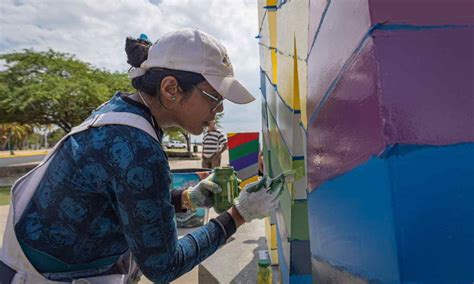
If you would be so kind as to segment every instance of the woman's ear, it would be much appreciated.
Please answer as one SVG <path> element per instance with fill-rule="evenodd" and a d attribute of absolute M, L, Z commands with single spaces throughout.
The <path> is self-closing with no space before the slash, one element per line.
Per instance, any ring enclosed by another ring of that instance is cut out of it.
<path fill-rule="evenodd" d="M 178 83 L 175 77 L 171 76 L 167 76 L 161 80 L 160 92 L 162 97 L 162 101 L 165 106 L 169 108 L 173 108 L 171 107 L 176 104 L 176 103 L 179 99 L 179 95 L 178 88 L 179 88 Z"/>

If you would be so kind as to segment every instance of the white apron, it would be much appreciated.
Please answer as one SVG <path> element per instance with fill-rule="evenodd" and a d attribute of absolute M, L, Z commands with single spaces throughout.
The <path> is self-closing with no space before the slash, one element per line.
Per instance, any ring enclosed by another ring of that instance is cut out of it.
<path fill-rule="evenodd" d="M 97 127 L 114 124 L 126 125 L 140 129 L 146 132 L 151 136 L 158 141 L 155 130 L 146 119 L 141 116 L 132 113 L 124 112 L 110 112 L 95 116 L 85 121 L 80 125 L 74 128 L 58 142 L 38 166 L 16 181 L 12 187 L 11 194 L 11 201 L 8 218 L 5 230 L 0 258 L 4 263 L 17 272 L 12 280 L 11 284 L 35 284 L 46 283 L 50 284 L 63 283 L 84 284 L 88 283 L 93 284 L 103 284 L 132 283 L 137 282 L 141 273 L 134 261 L 131 253 L 127 252 L 118 259 L 123 262 L 124 271 L 129 271 L 125 274 L 115 274 L 77 279 L 71 282 L 62 282 L 49 280 L 36 270 L 24 254 L 16 237 L 14 228 L 29 203 L 37 188 L 52 159 L 60 147 L 67 138 L 74 134 L 88 129 L 91 127 Z"/>

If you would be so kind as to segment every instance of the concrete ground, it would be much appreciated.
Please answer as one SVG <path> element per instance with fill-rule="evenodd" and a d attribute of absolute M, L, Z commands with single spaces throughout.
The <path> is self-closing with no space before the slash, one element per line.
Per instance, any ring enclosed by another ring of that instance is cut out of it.
<path fill-rule="evenodd" d="M 199 272 L 201 274 L 201 278 L 210 279 L 212 278 L 222 283 L 255 283 L 257 267 L 256 262 L 256 251 L 260 249 L 265 249 L 264 223 L 260 219 L 248 224 L 243 225 L 233 237 L 229 241 L 229 243 L 224 246 L 217 252 L 191 271 L 171 283 L 180 284 L 199 283 Z M 170 169 L 196 168 L 201 168 L 201 160 L 170 160 Z M 6 206 L 0 206 L 0 244 L 3 244 L 3 235 L 6 223 L 9 207 L 7 204 Z M 228 165 L 228 151 L 223 154 L 222 161 L 222 165 Z M 194 229 L 178 229 L 179 236 L 183 236 Z M 153 282 L 143 277 L 139 284 L 148 284 Z M 217 215 L 211 209 L 210 218 Z M 200 283 L 206 283 L 202 281 Z"/>

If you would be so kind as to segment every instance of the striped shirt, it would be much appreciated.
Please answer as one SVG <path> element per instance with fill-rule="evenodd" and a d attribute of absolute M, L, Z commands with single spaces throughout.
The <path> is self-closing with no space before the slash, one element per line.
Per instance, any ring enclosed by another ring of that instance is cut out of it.
<path fill-rule="evenodd" d="M 203 157 L 205 158 L 209 158 L 217 152 L 222 149 L 223 145 L 228 142 L 227 141 L 225 135 L 219 130 L 217 129 L 213 131 L 208 131 L 204 134 L 203 139 Z"/>

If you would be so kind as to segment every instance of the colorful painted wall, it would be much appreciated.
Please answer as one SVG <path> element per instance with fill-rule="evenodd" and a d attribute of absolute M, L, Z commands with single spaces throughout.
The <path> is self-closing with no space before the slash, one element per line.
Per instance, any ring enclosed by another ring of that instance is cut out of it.
<path fill-rule="evenodd" d="M 300 179 L 290 186 L 274 221 L 277 228 L 276 236 L 283 282 L 295 282 L 309 269 L 300 260 L 308 261 L 314 282 L 441 283 L 472 283 L 474 279 L 474 201 L 474 79 L 474 22 L 472 2 L 465 0 L 443 1 L 352 0 L 348 1 L 325 0 L 291 1 L 259 1 L 260 46 L 263 132 L 265 163 L 272 175 L 290 168 L 300 170 Z M 300 238 L 310 250 L 310 258 L 300 252 L 294 242 Z M 297 238 L 294 234 L 296 227 L 305 232 Z M 308 218 L 298 218 L 306 213 Z"/>
<path fill-rule="evenodd" d="M 274 176 L 291 170 L 295 172 L 295 182 L 289 185 L 281 198 L 280 208 L 267 222 L 267 231 L 269 244 L 277 244 L 276 250 L 271 245 L 272 253 L 272 263 L 279 263 L 282 283 L 312 283 L 307 201 L 304 156 L 304 133 L 300 125 L 301 119 L 304 114 L 300 97 L 306 97 L 306 64 L 297 54 L 307 54 L 308 0 L 292 1 L 290 5 L 278 6 L 277 1 L 258 1 L 259 11 L 260 32 L 258 36 L 260 45 L 262 105 L 263 129 L 263 148 L 266 173 Z"/>

